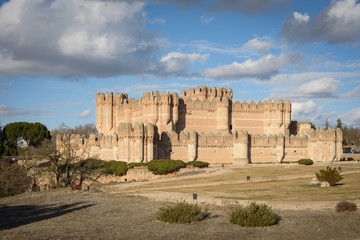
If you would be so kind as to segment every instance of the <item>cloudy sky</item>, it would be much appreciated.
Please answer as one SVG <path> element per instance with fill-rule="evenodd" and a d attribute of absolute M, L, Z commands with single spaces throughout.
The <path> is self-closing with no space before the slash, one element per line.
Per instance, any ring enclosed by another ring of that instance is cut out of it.
<path fill-rule="evenodd" d="M 107 0 L 0 0 L 0 121 L 2 125 L 16 121 L 41 122 L 50 129 L 58 127 L 62 123 L 72 126 L 88 123 L 95 123 L 95 94 L 99 92 L 117 92 L 128 93 L 130 97 L 139 98 L 144 91 L 159 90 L 175 91 L 203 85 L 233 88 L 234 99 L 261 101 L 265 99 L 289 99 L 293 104 L 292 120 L 310 120 L 317 126 L 324 126 L 327 119 L 333 126 L 339 116 L 347 126 L 360 126 L 360 2 L 355 0 L 322 1 L 306 0 Z"/>

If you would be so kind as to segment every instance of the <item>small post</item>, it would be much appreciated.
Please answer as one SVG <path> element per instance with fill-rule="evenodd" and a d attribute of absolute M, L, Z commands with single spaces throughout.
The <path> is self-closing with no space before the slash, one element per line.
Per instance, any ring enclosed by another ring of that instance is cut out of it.
<path fill-rule="evenodd" d="M 247 176 L 247 182 L 251 181 L 250 180 L 250 176 Z"/>
<path fill-rule="evenodd" d="M 197 201 L 197 196 L 198 196 L 195 192 L 193 195 L 193 201 Z"/>

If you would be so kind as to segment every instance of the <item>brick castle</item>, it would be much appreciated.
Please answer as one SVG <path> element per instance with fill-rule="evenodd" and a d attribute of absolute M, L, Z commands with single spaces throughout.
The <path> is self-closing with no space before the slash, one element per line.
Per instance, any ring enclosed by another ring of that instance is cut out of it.
<path fill-rule="evenodd" d="M 96 125 L 99 135 L 91 134 L 88 138 L 78 135 L 70 136 L 71 143 L 79 151 L 86 151 L 87 157 L 96 157 L 103 160 L 116 160 L 130 162 L 147 162 L 153 159 L 179 159 L 186 162 L 196 160 L 205 161 L 211 163 L 266 163 L 286 161 L 296 161 L 302 158 L 308 158 L 320 162 L 338 161 L 342 154 L 342 131 L 338 129 L 314 129 L 310 122 L 301 122 L 297 124 L 291 124 L 291 105 L 289 101 L 273 101 L 245 102 L 233 101 L 232 89 L 201 87 L 183 90 L 180 98 L 176 92 L 145 92 L 142 97 L 138 99 L 128 98 L 127 94 L 100 93 L 96 95 Z M 63 141 L 64 136 L 58 135 L 57 142 Z M 289 133 L 296 133 L 295 137 Z"/>

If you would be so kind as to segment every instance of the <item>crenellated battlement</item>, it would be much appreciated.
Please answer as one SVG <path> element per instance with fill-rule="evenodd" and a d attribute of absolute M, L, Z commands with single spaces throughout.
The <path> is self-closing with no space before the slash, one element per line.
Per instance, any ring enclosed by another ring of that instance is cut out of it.
<path fill-rule="evenodd" d="M 195 87 L 197 88 L 190 88 L 186 90 L 182 90 L 181 94 L 181 98 L 185 100 L 186 99 L 191 98 L 194 102 L 197 98 L 201 101 L 206 99 L 206 100 L 210 101 L 217 98 L 220 98 L 219 102 L 225 95 L 228 99 L 232 100 L 233 94 L 231 87 L 227 89 L 223 88 L 214 87 L 212 88 L 204 86 L 200 87 L 200 86 Z"/>
<path fill-rule="evenodd" d="M 291 111 L 291 106 L 290 101 L 286 100 L 285 101 L 281 100 L 277 100 L 273 101 L 269 100 L 270 101 L 263 100 L 265 101 L 260 101 L 256 104 L 253 100 L 249 104 L 245 99 L 242 103 L 238 100 L 236 100 L 232 105 L 232 111 L 235 112 L 266 112 L 285 112 L 290 113 Z"/>
<path fill-rule="evenodd" d="M 309 129 L 306 133 L 309 137 L 311 142 L 312 141 L 337 141 L 341 140 L 342 142 L 342 132 L 340 129 L 330 128 L 326 130 L 323 128 L 322 128 L 314 130 L 315 129 Z"/>

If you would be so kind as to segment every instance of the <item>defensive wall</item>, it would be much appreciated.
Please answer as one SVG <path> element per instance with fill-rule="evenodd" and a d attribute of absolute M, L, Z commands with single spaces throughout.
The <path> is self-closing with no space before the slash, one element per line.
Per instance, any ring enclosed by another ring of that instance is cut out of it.
<path fill-rule="evenodd" d="M 273 135 L 251 135 L 245 131 L 232 131 L 232 133 L 198 133 L 194 131 L 186 132 L 182 130 L 179 134 L 175 132 L 162 132 L 162 135 L 157 134 L 156 126 L 150 123 L 145 124 L 141 123 L 136 123 L 133 125 L 129 123 L 119 124 L 119 135 L 115 134 L 106 136 L 102 134 L 98 135 L 92 134 L 87 138 L 79 135 L 57 135 L 57 144 L 64 142 L 68 139 L 73 147 L 78 153 L 84 157 L 93 157 L 105 160 L 115 160 L 129 162 L 147 162 L 153 159 L 159 159 L 163 158 L 178 159 L 185 161 L 201 160 L 211 163 L 237 163 L 241 164 L 252 163 L 266 163 L 286 161 L 296 161 L 302 158 L 310 158 L 317 162 L 323 162 L 336 161 L 340 160 L 342 153 L 342 133 L 340 129 L 309 129 L 307 134 L 292 136 L 284 136 L 283 134 Z"/>

